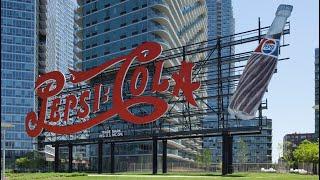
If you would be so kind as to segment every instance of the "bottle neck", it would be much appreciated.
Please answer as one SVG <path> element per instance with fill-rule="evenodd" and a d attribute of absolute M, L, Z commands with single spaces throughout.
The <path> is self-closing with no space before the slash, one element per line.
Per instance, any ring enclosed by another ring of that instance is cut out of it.
<path fill-rule="evenodd" d="M 276 17 L 273 22 L 268 31 L 266 36 L 267 38 L 271 38 L 280 39 L 281 34 L 283 30 L 287 20 L 287 17 L 283 16 L 276 16 Z M 280 37 L 279 35 L 280 33 Z"/>

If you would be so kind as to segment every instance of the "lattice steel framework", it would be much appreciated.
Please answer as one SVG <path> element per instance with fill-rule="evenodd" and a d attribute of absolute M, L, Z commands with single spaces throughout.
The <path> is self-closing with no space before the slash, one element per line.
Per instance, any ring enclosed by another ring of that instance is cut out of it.
<path fill-rule="evenodd" d="M 221 56 L 221 50 L 225 48 L 234 48 L 241 45 L 258 41 L 265 35 L 269 27 L 260 28 L 259 22 L 259 28 L 252 30 L 210 40 L 171 49 L 163 51 L 162 56 L 157 60 L 164 60 L 166 64 L 161 76 L 171 76 L 174 72 L 178 72 L 180 68 L 180 63 L 183 59 L 188 60 L 201 53 L 206 55 L 203 59 L 196 61 L 192 76 L 193 80 L 201 82 L 201 87 L 194 94 L 199 107 L 190 106 L 182 94 L 178 97 L 173 97 L 172 92 L 174 85 L 172 80 L 168 93 L 150 94 L 150 87 L 147 87 L 146 91 L 142 96 L 147 95 L 160 97 L 166 100 L 170 106 L 169 110 L 165 115 L 155 122 L 144 125 L 136 125 L 129 123 L 123 121 L 117 117 L 104 122 L 95 127 L 73 135 L 58 135 L 48 132 L 43 132 L 38 141 L 40 145 L 53 145 L 57 147 L 61 146 L 80 145 L 104 143 L 130 142 L 135 141 L 161 140 L 191 138 L 199 138 L 217 136 L 230 135 L 260 134 L 263 123 L 263 119 L 262 110 L 267 108 L 267 100 L 263 101 L 259 109 L 259 116 L 251 120 L 250 125 L 242 124 L 240 120 L 231 118 L 225 108 L 227 102 L 233 91 L 236 87 L 241 74 L 252 51 L 238 53 L 227 56 Z M 101 83 L 107 87 L 113 84 L 114 77 L 117 72 L 118 68 L 113 68 L 102 73 L 88 83 L 71 87 L 63 91 L 59 96 L 65 96 L 69 94 L 92 89 L 94 84 Z M 101 131 L 110 129 L 120 129 L 124 134 L 119 137 L 110 137 L 106 138 L 98 137 Z M 130 98 L 129 87 L 130 78 L 132 71 L 138 64 L 133 64 L 126 77 L 124 89 L 124 98 Z M 142 116 L 153 108 L 146 105 L 142 105 L 131 111 L 138 115 Z M 80 123 L 89 119 L 82 120 L 71 118 L 70 122 L 57 122 L 61 125 L 68 125 L 68 123 Z M 147 65 L 151 78 L 154 71 L 154 62 Z M 283 36 L 288 34 L 290 33 L 290 24 L 288 21 L 283 32 Z M 205 117 L 214 114 L 219 118 L 213 120 L 205 120 Z M 206 127 L 204 123 L 214 123 L 218 124 L 216 128 Z M 100 112 L 106 111 L 113 104 L 110 101 Z M 216 107 L 210 106 L 208 102 L 214 100 L 218 103 Z M 281 47 L 287 46 L 283 37 L 283 41 Z M 289 59 L 287 58 L 279 59 L 279 61 Z M 92 97 L 89 102 L 93 101 Z M 90 114 L 91 117 L 96 115 Z"/>

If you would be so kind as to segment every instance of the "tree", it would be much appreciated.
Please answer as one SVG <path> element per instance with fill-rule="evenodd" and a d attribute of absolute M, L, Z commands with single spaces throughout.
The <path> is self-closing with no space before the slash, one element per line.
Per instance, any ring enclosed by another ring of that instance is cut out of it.
<path fill-rule="evenodd" d="M 23 157 L 16 159 L 16 160 L 15 162 L 18 167 L 24 170 L 28 168 L 29 166 L 30 168 L 31 162 L 27 157 Z"/>
<path fill-rule="evenodd" d="M 247 156 L 249 152 L 247 144 L 243 139 L 241 136 L 239 142 L 239 146 L 238 155 L 239 163 L 242 165 L 248 161 L 248 156 Z"/>
<path fill-rule="evenodd" d="M 293 154 L 294 158 L 299 162 L 313 163 L 313 173 L 316 173 L 315 167 L 319 162 L 319 142 L 313 143 L 307 140 L 305 140 L 294 150 Z"/>
<path fill-rule="evenodd" d="M 203 159 L 204 157 L 203 161 L 206 167 L 206 168 L 210 167 L 210 166 L 212 162 L 212 151 L 209 149 L 205 149 L 203 153 Z"/>
<path fill-rule="evenodd" d="M 198 166 L 202 165 L 202 158 L 203 160 L 202 155 L 201 153 L 197 153 L 196 157 L 196 161 Z"/>
<path fill-rule="evenodd" d="M 197 154 L 196 157 L 196 161 L 199 167 L 200 164 L 201 166 L 205 165 L 206 170 L 209 166 L 210 168 L 210 166 L 212 162 L 212 153 L 210 149 L 206 148 L 207 149 L 204 149 L 200 152 L 202 153 Z"/>
<path fill-rule="evenodd" d="M 16 160 L 16 165 L 24 170 L 26 170 L 26 169 L 35 171 L 38 170 L 45 168 L 45 163 L 46 165 L 45 158 L 45 157 L 37 151 L 33 151 L 26 153 L 24 156 Z"/>
<path fill-rule="evenodd" d="M 284 147 L 285 147 L 283 151 L 283 160 L 285 160 L 287 164 L 288 164 L 290 168 L 294 166 L 295 166 L 296 162 L 296 161 L 293 155 L 293 150 L 292 143 L 288 141 L 285 141 L 284 143 Z"/>

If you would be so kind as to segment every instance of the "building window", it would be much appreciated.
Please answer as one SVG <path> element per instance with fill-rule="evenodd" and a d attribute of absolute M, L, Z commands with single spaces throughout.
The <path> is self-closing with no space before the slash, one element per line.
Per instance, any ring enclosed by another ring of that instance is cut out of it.
<path fill-rule="evenodd" d="M 107 39 L 103 42 L 105 43 L 109 43 L 110 41 L 111 40 Z"/>
<path fill-rule="evenodd" d="M 123 23 L 119 26 L 122 27 L 123 27 L 127 25 L 126 23 Z"/>
<path fill-rule="evenodd" d="M 136 23 L 140 20 L 137 19 L 135 19 L 131 21 L 133 22 L 131 23 Z"/>
<path fill-rule="evenodd" d="M 137 35 L 138 33 L 138 31 L 134 31 L 133 33 L 132 31 L 132 35 Z"/>
<path fill-rule="evenodd" d="M 95 44 L 92 44 L 92 48 L 93 47 L 97 46 L 97 43 L 93 43 Z"/>
<path fill-rule="evenodd" d="M 111 53 L 109 51 L 105 51 L 104 54 L 105 55 L 107 55 Z"/>
<path fill-rule="evenodd" d="M 97 54 L 93 55 L 92 54 L 92 58 L 96 58 L 97 56 Z"/>
<path fill-rule="evenodd" d="M 110 7 L 110 3 L 106 4 L 105 4 L 104 8 L 105 6 L 105 8 Z"/>
<path fill-rule="evenodd" d="M 122 39 L 126 38 L 126 35 L 122 35 L 121 34 L 120 39 Z"/>
<path fill-rule="evenodd" d="M 105 31 L 106 32 L 110 31 L 110 28 L 109 27 L 105 28 L 104 32 Z"/>
<path fill-rule="evenodd" d="M 126 47 L 122 47 L 121 46 L 120 51 L 126 50 Z"/>
<path fill-rule="evenodd" d="M 143 33 L 148 31 L 147 30 L 146 28 L 144 29 L 142 29 L 142 31 Z"/>
<path fill-rule="evenodd" d="M 139 7 L 135 7 L 131 10 L 134 11 L 135 11 L 139 9 Z"/>
<path fill-rule="evenodd" d="M 109 20 L 110 18 L 110 16 L 107 16 L 103 19 L 105 20 Z"/>
<path fill-rule="evenodd" d="M 147 7 L 147 4 L 144 4 L 143 3 L 142 8 Z"/>
<path fill-rule="evenodd" d="M 119 14 L 122 15 L 126 14 L 126 11 L 123 11 Z"/>
<path fill-rule="evenodd" d="M 147 18 L 147 16 L 145 16 L 141 18 L 143 19 L 141 20 L 146 20 Z"/>

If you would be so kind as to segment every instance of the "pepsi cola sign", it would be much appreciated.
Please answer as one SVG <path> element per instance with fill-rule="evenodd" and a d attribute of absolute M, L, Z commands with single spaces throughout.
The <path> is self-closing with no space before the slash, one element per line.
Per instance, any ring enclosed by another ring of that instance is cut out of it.
<path fill-rule="evenodd" d="M 170 85 L 168 78 L 162 78 L 162 72 L 164 64 L 164 60 L 158 59 L 162 52 L 162 48 L 160 44 L 153 42 L 145 42 L 132 51 L 130 54 L 107 61 L 99 66 L 86 71 L 78 71 L 69 70 L 71 74 L 71 79 L 66 79 L 61 72 L 55 71 L 40 75 L 35 84 L 35 90 L 41 104 L 39 113 L 33 112 L 28 113 L 25 120 L 25 126 L 27 134 L 31 137 L 36 137 L 44 130 L 58 134 L 64 135 L 76 133 L 92 127 L 110 119 L 116 116 L 125 121 L 136 124 L 146 124 L 157 120 L 167 112 L 169 105 L 164 99 L 154 96 L 145 96 L 142 94 L 146 91 L 147 84 L 151 84 L 151 93 L 163 93 L 168 92 Z M 200 82 L 193 82 L 192 77 L 193 63 L 182 60 L 179 72 L 172 73 L 171 80 L 174 81 L 170 95 L 178 97 L 181 91 L 187 102 L 194 106 L 197 106 L 193 93 L 200 87 Z M 100 83 L 94 85 L 91 90 L 85 90 L 74 93 L 70 93 L 66 96 L 61 96 L 61 93 L 65 87 L 67 80 L 76 85 L 77 84 L 90 80 L 103 72 L 116 66 L 121 65 L 115 76 L 113 87 Z M 153 111 L 143 116 L 137 116 L 128 109 L 141 104 L 145 104 L 153 106 Z M 130 78 L 130 86 L 129 91 L 131 95 L 129 99 L 124 99 L 123 94 L 123 88 L 128 71 L 134 62 L 139 64 L 133 68 L 133 73 Z M 154 71 L 151 83 L 148 83 L 150 78 L 148 66 L 145 64 L 154 62 Z M 70 111 L 75 112 L 75 118 L 80 119 L 79 123 L 70 123 Z M 112 101 L 112 107 L 101 113 L 100 106 Z M 93 102 L 89 103 L 89 97 L 93 97 Z M 113 88 L 112 98 L 110 98 L 111 87 Z M 101 88 L 104 86 L 109 86 L 106 88 Z"/>

